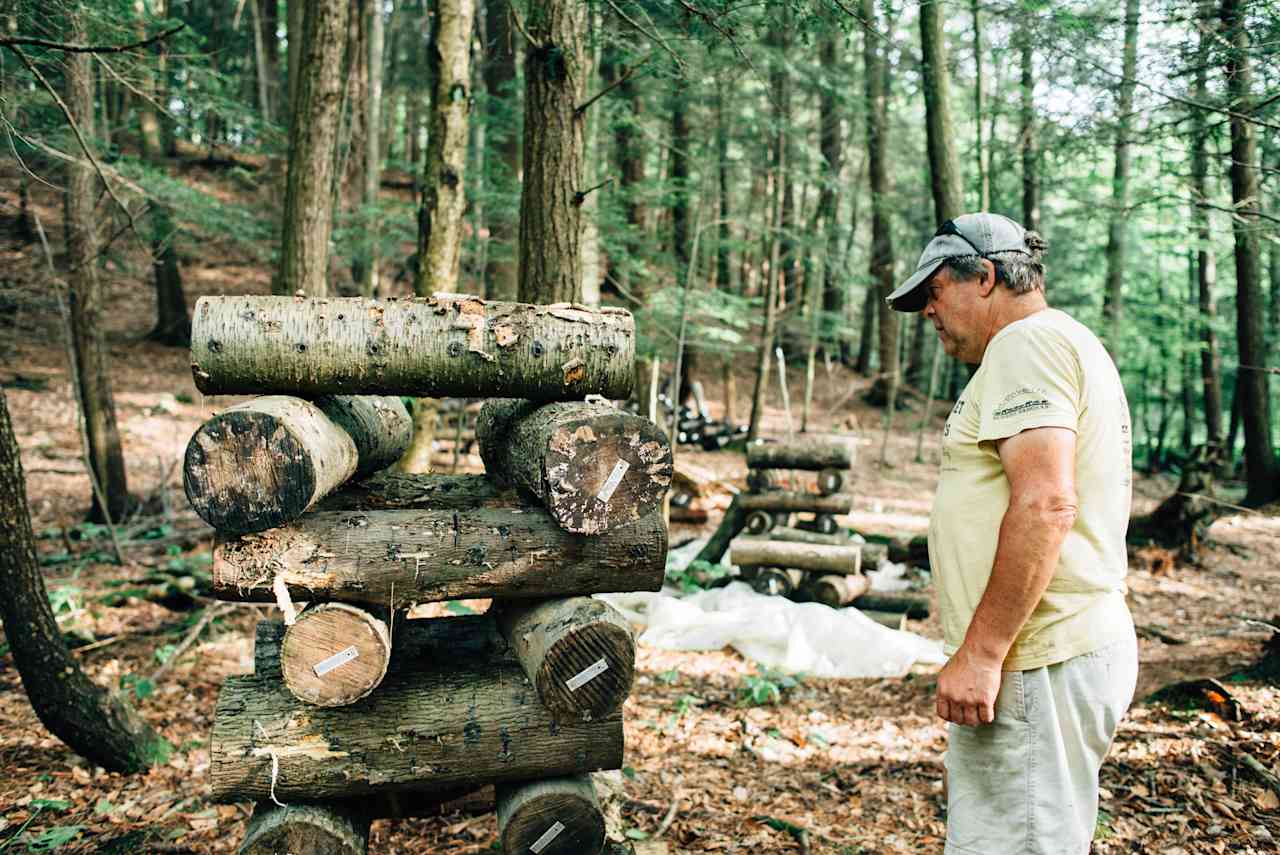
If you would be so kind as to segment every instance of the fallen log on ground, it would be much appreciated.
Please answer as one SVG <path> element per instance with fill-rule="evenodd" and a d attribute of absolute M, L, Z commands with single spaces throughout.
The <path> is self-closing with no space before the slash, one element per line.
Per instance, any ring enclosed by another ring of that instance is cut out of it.
<path fill-rule="evenodd" d="M 852 545 L 848 537 L 843 534 L 825 534 L 796 528 L 779 526 L 769 530 L 769 538 L 776 541 L 841 546 Z M 867 556 L 866 545 L 860 545 L 863 553 L 864 562 Z"/>
<path fill-rule="evenodd" d="M 231 533 L 248 533 L 278 526 L 292 520 L 353 477 L 363 477 L 391 465 L 403 454 L 411 439 L 412 423 L 401 400 L 392 397 L 328 396 L 313 402 L 280 395 L 260 398 L 229 408 L 201 425 L 188 443 L 184 460 L 184 487 L 188 500 L 199 515 L 214 528 Z"/>
<path fill-rule="evenodd" d="M 430 297 L 379 301 L 360 298 L 303 298 L 276 296 L 208 296 L 199 298 L 193 316 L 191 360 L 196 387 L 205 394 L 377 394 L 422 397 L 466 397 L 517 396 L 539 401 L 576 400 L 595 393 L 615 400 L 630 397 L 635 353 L 634 318 L 623 309 L 596 310 L 566 303 L 547 306 L 487 301 L 469 295 L 439 294 Z"/>
<path fill-rule="evenodd" d="M 391 653 L 391 639 L 386 622 L 365 610 L 343 603 L 324 603 L 307 608 L 285 632 L 280 653 L 282 678 L 289 691 L 300 700 L 321 707 L 345 706 L 365 697 L 377 687 L 385 676 Z"/>
<path fill-rule="evenodd" d="M 860 570 L 861 552 L 858 545 L 834 545 L 790 542 L 759 538 L 738 538 L 731 544 L 730 561 L 737 566 L 780 567 L 843 575 L 857 574 Z"/>
<path fill-rule="evenodd" d="M 633 522 L 658 508 L 672 480 L 672 452 L 664 434 L 655 423 L 602 402 L 563 402 L 544 405 L 525 400 L 501 399 L 487 402 L 481 410 L 475 427 L 488 476 L 517 486 L 538 498 L 564 530 L 590 535 Z"/>
<path fill-rule="evenodd" d="M 779 491 L 759 494 L 743 494 L 739 497 L 741 506 L 747 512 L 758 510 L 768 511 L 807 512 L 832 515 L 847 514 L 853 509 L 853 496 L 849 494 L 836 494 L 825 496 L 810 493 Z"/>
<path fill-rule="evenodd" d="M 865 576 L 859 575 L 833 575 L 811 576 L 802 585 L 803 592 L 812 600 L 834 608 L 842 608 L 849 605 L 869 590 L 870 580 Z"/>
<path fill-rule="evenodd" d="M 536 689 L 541 702 L 559 720 L 590 720 L 606 717 L 619 710 L 629 694 L 634 680 L 635 640 L 629 623 L 608 602 L 580 596 L 529 603 L 502 601 L 496 604 L 493 612 L 496 624 Z"/>
<path fill-rule="evenodd" d="M 854 599 L 851 604 L 861 610 L 904 613 L 911 619 L 923 619 L 928 617 L 930 612 L 929 595 L 922 593 L 900 592 L 869 592 Z"/>
<path fill-rule="evenodd" d="M 248 822 L 238 855 L 278 855 L 282 853 L 312 853 L 316 855 L 366 855 L 371 818 L 358 808 L 337 804 L 295 804 L 280 806 L 268 800 L 257 804 Z"/>
<path fill-rule="evenodd" d="M 599 855 L 605 841 L 605 823 L 590 777 L 585 774 L 498 786 L 497 791 L 497 816 L 499 845 L 504 853 L 535 853 L 539 855 Z"/>
<path fill-rule="evenodd" d="M 452 653 L 416 670 L 393 669 L 376 692 L 349 708 L 317 708 L 298 701 L 272 676 L 256 675 L 227 678 L 220 691 L 210 744 L 210 783 L 216 801 L 327 799 L 406 791 L 439 792 L 488 784 L 574 774 L 622 766 L 623 733 L 620 713 L 590 722 L 559 722 L 540 704 L 519 663 L 508 655 L 474 658 Z M 264 664 L 265 674 L 279 668 Z"/>
<path fill-rule="evenodd" d="M 365 510 L 361 506 L 379 503 L 365 490 L 353 492 L 352 510 L 336 510 L 337 500 L 278 529 L 215 541 L 212 573 L 214 590 L 221 599 L 261 602 L 275 601 L 277 578 L 297 600 L 335 600 L 389 607 L 444 600 L 489 597 L 533 598 L 607 592 L 659 590 L 663 582 L 668 530 L 658 510 L 635 523 L 594 537 L 566 533 L 542 508 L 511 493 L 505 507 L 437 508 L 428 497 L 424 504 L 392 502 L 387 509 Z M 484 490 L 454 491 L 453 496 L 488 499 Z M 408 493 L 404 480 L 396 480 L 399 498 Z M 429 484 L 433 476 L 417 476 Z"/>
<path fill-rule="evenodd" d="M 786 469 L 817 470 L 830 469 L 847 470 L 852 466 L 854 459 L 854 445 L 842 441 L 813 438 L 801 438 L 782 442 L 749 444 L 746 452 L 748 468 L 757 469 Z"/>

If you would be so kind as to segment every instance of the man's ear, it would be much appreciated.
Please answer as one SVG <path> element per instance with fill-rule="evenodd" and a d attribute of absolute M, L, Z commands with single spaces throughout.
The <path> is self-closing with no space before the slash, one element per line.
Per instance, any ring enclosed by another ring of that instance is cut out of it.
<path fill-rule="evenodd" d="M 996 283 L 996 278 L 994 264 L 990 259 L 982 258 L 981 261 L 984 267 L 984 271 L 978 285 L 980 296 L 987 297 L 995 287 Z"/>

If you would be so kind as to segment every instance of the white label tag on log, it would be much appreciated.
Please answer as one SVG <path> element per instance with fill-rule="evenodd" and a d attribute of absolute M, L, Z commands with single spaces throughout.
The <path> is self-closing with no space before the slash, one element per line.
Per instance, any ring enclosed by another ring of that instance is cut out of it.
<path fill-rule="evenodd" d="M 565 682 L 570 691 L 575 691 L 583 685 L 602 673 L 609 669 L 609 665 L 607 659 L 603 657 Z"/>
<path fill-rule="evenodd" d="M 625 460 L 619 459 L 615 465 L 610 475 L 598 493 L 597 498 L 601 501 L 608 502 L 619 485 L 626 472 L 628 471 L 630 464 Z"/>
<path fill-rule="evenodd" d="M 530 851 L 536 855 L 544 850 L 566 827 L 562 822 L 556 821 L 550 828 L 529 847 Z"/>
<path fill-rule="evenodd" d="M 313 669 L 317 677 L 322 677 L 331 671 L 353 660 L 359 656 L 356 646 L 350 646 L 317 663 Z"/>

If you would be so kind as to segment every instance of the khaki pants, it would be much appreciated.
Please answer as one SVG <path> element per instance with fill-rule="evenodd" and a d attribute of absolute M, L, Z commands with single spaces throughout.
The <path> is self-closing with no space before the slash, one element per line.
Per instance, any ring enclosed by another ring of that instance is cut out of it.
<path fill-rule="evenodd" d="M 946 763 L 948 779 L 948 817 L 946 855 L 1086 855 L 1090 850 L 1098 809 L 1099 771 L 1118 724 L 1132 700 L 1137 678 L 1137 639 L 1132 637 L 1066 661 L 1029 671 L 1004 673 L 993 724 L 974 727 L 951 724 Z"/>

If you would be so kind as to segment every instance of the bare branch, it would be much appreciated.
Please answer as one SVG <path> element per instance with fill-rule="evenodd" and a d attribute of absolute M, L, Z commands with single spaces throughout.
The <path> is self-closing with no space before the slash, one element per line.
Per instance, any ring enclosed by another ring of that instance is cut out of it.
<path fill-rule="evenodd" d="M 542 47 L 529 33 L 520 17 L 515 5 L 514 0 L 509 0 L 508 4 L 510 13 L 518 31 L 523 35 L 531 47 L 537 49 Z"/>
<path fill-rule="evenodd" d="M 84 53 L 101 54 L 126 52 L 151 45 L 172 36 L 186 27 L 184 22 L 171 29 L 141 41 L 129 44 L 116 46 L 108 45 L 81 45 L 55 42 L 28 37 L 0 38 L 0 46 L 15 49 L 20 46 L 41 47 L 71 53 Z"/>
<path fill-rule="evenodd" d="M 652 58 L 653 54 L 652 52 L 638 63 L 632 66 L 625 71 L 623 75 L 598 93 L 579 106 L 575 108 L 575 114 L 580 115 L 586 111 L 592 104 L 626 82 L 644 65 Z"/>
<path fill-rule="evenodd" d="M 683 74 L 684 68 L 684 62 L 678 53 L 674 51 L 656 31 L 650 32 L 623 11 L 613 0 L 606 0 L 607 3 L 621 19 L 654 43 L 660 45 L 672 58 Z"/>
<path fill-rule="evenodd" d="M 574 205 L 580 205 L 585 201 L 587 196 L 592 192 L 606 186 L 615 180 L 611 177 L 596 185 L 585 190 L 576 191 L 574 197 Z"/>

